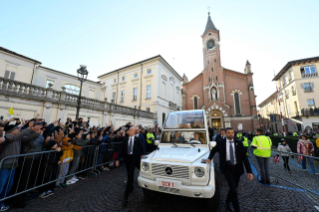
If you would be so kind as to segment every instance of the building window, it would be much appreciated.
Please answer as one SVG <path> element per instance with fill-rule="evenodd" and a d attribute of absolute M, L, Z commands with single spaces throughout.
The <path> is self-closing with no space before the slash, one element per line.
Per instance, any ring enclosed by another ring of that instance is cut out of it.
<path fill-rule="evenodd" d="M 152 72 L 151 68 L 150 70 L 149 68 L 147 71 L 147 74 L 151 74 Z"/>
<path fill-rule="evenodd" d="M 124 102 L 125 92 L 123 89 L 121 92 L 121 97 L 120 102 L 123 103 Z"/>
<path fill-rule="evenodd" d="M 308 99 L 307 101 L 309 109 L 310 108 L 315 108 L 315 104 L 314 99 Z"/>
<path fill-rule="evenodd" d="M 133 88 L 133 101 L 137 101 L 137 88 Z"/>
<path fill-rule="evenodd" d="M 218 77 L 216 75 L 216 81 L 218 81 Z"/>
<path fill-rule="evenodd" d="M 78 86 L 67 84 L 68 85 L 64 85 L 65 89 L 66 92 L 74 95 L 79 95 L 80 91 L 80 88 Z"/>
<path fill-rule="evenodd" d="M 117 79 L 114 79 L 113 82 L 116 83 L 117 83 Z"/>
<path fill-rule="evenodd" d="M 122 79 L 122 81 L 125 81 L 125 76 L 123 76 Z"/>
<path fill-rule="evenodd" d="M 209 60 L 207 61 L 208 63 L 209 65 Z"/>
<path fill-rule="evenodd" d="M 7 79 L 14 80 L 15 78 L 15 72 L 9 71 L 6 70 L 5 73 L 4 78 Z"/>
<path fill-rule="evenodd" d="M 305 92 L 312 92 L 313 91 L 312 87 L 313 89 L 313 83 L 303 83 L 302 85 L 304 89 Z"/>
<path fill-rule="evenodd" d="M 150 108 L 148 107 L 144 108 L 146 109 L 146 111 L 150 112 Z"/>
<path fill-rule="evenodd" d="M 286 77 L 284 76 L 282 80 L 282 85 L 285 86 L 286 84 Z"/>
<path fill-rule="evenodd" d="M 162 96 L 165 100 L 166 98 L 166 83 L 162 82 Z"/>
<path fill-rule="evenodd" d="M 177 104 L 179 107 L 180 103 L 180 97 L 178 92 L 176 94 L 177 100 Z"/>
<path fill-rule="evenodd" d="M 296 91 L 295 86 L 291 86 L 292 95 L 295 96 L 296 95 Z"/>
<path fill-rule="evenodd" d="M 50 80 L 47 80 L 46 83 L 46 88 L 50 88 L 49 87 L 50 82 L 52 85 L 52 87 L 53 89 L 54 81 Z"/>
<path fill-rule="evenodd" d="M 240 94 L 236 93 L 234 95 L 235 106 L 235 110 L 236 114 L 240 114 L 241 113 L 240 108 L 240 104 L 239 95 Z"/>
<path fill-rule="evenodd" d="M 289 90 L 287 90 L 286 89 L 285 94 L 286 99 L 289 99 Z"/>
<path fill-rule="evenodd" d="M 301 67 L 300 70 L 303 78 L 304 77 L 308 77 L 317 76 L 317 74 L 315 66 L 307 66 L 305 67 Z"/>
<path fill-rule="evenodd" d="M 151 98 L 151 85 L 147 85 L 146 90 L 146 97 L 147 99 Z"/>
<path fill-rule="evenodd" d="M 214 62 L 216 62 L 216 59 L 214 59 Z"/>
<path fill-rule="evenodd" d="M 138 77 L 138 73 L 135 73 L 134 76 L 134 78 L 137 78 Z"/>
<path fill-rule="evenodd" d="M 115 100 L 116 98 L 116 92 L 113 92 L 112 95 L 112 99 Z"/>
<path fill-rule="evenodd" d="M 194 109 L 198 109 L 198 98 L 196 97 L 194 97 L 193 102 L 193 107 Z"/>
<path fill-rule="evenodd" d="M 95 91 L 94 90 L 90 90 L 89 93 L 89 98 L 95 98 Z"/>
<path fill-rule="evenodd" d="M 174 99 L 174 89 L 172 84 L 171 86 L 171 90 L 170 88 L 171 92 L 170 91 L 171 98 L 172 103 Z"/>
<path fill-rule="evenodd" d="M 211 68 L 212 73 L 213 72 L 213 68 Z"/>
<path fill-rule="evenodd" d="M 293 77 L 293 71 L 290 71 L 289 74 L 289 81 L 291 81 Z"/>

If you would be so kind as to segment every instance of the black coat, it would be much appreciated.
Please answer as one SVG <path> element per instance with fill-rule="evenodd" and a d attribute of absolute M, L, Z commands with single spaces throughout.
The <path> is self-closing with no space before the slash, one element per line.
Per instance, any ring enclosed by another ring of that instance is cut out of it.
<path fill-rule="evenodd" d="M 219 142 L 223 140 L 223 139 L 220 133 L 218 134 L 217 135 L 215 139 L 216 142 Z"/>
<path fill-rule="evenodd" d="M 142 144 L 141 140 L 135 136 L 134 137 L 133 154 L 133 161 L 135 165 L 138 165 L 140 161 L 140 153 L 139 149 L 143 150 L 142 151 L 142 155 L 145 155 L 145 149 Z M 129 161 L 129 156 L 127 152 L 128 152 L 128 144 L 129 136 L 126 136 L 123 140 L 122 147 L 116 159 L 117 160 L 124 158 L 124 162 L 127 164 L 128 164 L 132 161 Z"/>
<path fill-rule="evenodd" d="M 209 141 L 212 141 L 212 137 L 214 136 L 214 132 L 213 128 L 209 127 L 208 129 L 209 135 Z"/>
<path fill-rule="evenodd" d="M 245 164 L 246 172 L 248 173 L 252 173 L 250 165 L 248 159 L 246 155 L 246 152 L 244 147 L 243 144 L 236 139 L 234 139 L 235 145 L 235 152 L 237 164 L 238 171 L 241 176 L 244 172 L 243 164 L 244 166 Z M 209 157 L 210 161 L 213 158 L 216 152 L 219 152 L 219 159 L 220 169 L 223 173 L 224 172 L 226 164 L 226 139 L 222 139 L 224 140 L 219 141 L 215 147 L 211 150 Z"/>

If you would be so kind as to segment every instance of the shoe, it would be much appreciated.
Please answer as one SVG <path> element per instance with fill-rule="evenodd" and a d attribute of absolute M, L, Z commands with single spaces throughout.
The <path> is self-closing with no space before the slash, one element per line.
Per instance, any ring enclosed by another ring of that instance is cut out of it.
<path fill-rule="evenodd" d="M 66 185 L 65 183 L 61 183 L 62 188 L 67 186 Z"/>
<path fill-rule="evenodd" d="M 55 188 L 63 189 L 61 188 L 63 188 L 62 184 L 58 184 L 60 185 L 56 185 Z"/>
<path fill-rule="evenodd" d="M 0 211 L 5 211 L 9 209 L 10 207 L 11 206 L 7 206 L 3 205 L 2 207 L 1 205 Z"/>
<path fill-rule="evenodd" d="M 226 202 L 227 208 L 228 210 L 232 212 L 234 212 L 235 211 L 233 207 L 232 202 L 228 202 L 227 204 Z"/>
<path fill-rule="evenodd" d="M 79 179 L 78 178 L 74 176 L 74 177 L 69 180 L 71 180 L 77 182 Z"/>
<path fill-rule="evenodd" d="M 262 184 L 266 184 L 266 180 L 264 179 L 259 180 L 257 181 Z"/>
<path fill-rule="evenodd" d="M 128 197 L 124 197 L 122 203 L 123 207 L 127 206 L 128 202 Z"/>
<path fill-rule="evenodd" d="M 75 183 L 77 181 L 73 181 L 71 178 L 70 180 L 66 181 L 66 185 L 70 185 Z"/>
<path fill-rule="evenodd" d="M 315 172 L 315 175 L 319 175 L 318 171 L 316 174 Z"/>
<path fill-rule="evenodd" d="M 49 196 L 50 195 L 45 192 L 44 192 L 38 197 L 43 198 L 45 198 Z"/>
<path fill-rule="evenodd" d="M 83 180 L 86 179 L 86 176 L 78 176 L 78 178 Z"/>
<path fill-rule="evenodd" d="M 104 167 L 103 170 L 105 171 L 109 171 L 110 169 L 106 167 Z"/>
<path fill-rule="evenodd" d="M 49 196 L 54 194 L 55 193 L 50 190 L 49 190 L 46 192 Z"/>
<path fill-rule="evenodd" d="M 270 179 L 267 179 L 266 182 L 267 185 L 270 185 Z"/>

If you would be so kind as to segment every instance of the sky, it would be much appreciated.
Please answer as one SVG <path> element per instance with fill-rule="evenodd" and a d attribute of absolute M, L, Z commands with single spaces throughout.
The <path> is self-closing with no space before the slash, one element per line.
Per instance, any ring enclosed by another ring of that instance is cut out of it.
<path fill-rule="evenodd" d="M 319 15 L 319 0 L 269 0 L 265 1 L 245 0 L 138 0 L 131 1 L 125 0 L 114 1 L 104 0 L 86 0 L 50 1 L 34 0 L 26 1 L 22 0 L 10 1 L 0 0 L 0 23 L 1 27 L 0 36 L 0 46 L 40 61 L 43 66 L 75 75 L 80 64 L 86 64 L 89 72 L 88 78 L 97 81 L 97 76 L 156 55 L 162 55 L 174 68 L 181 76 L 185 73 L 190 80 L 203 70 L 202 35 L 206 26 L 208 7 L 214 24 L 220 32 L 221 63 L 223 67 L 243 73 L 247 59 L 251 63 L 257 104 L 259 104 L 276 90 L 275 84 L 272 80 L 274 76 L 274 70 L 277 74 L 290 60 L 319 56 L 319 29 L 318 25 Z"/>

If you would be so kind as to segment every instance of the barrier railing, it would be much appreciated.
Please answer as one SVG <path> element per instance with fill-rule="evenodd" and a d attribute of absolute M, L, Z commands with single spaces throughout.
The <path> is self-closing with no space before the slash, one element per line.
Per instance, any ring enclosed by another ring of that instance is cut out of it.
<path fill-rule="evenodd" d="M 58 151 L 54 150 L 9 156 L 3 158 L 0 162 L 0 170 L 3 172 L 1 176 L 6 177 L 7 180 L 1 178 L 0 187 L 0 202 L 10 198 L 22 195 L 23 199 L 24 194 L 33 190 L 39 189 L 40 193 L 48 191 L 55 187 L 73 180 L 74 182 L 74 176 L 81 174 L 85 175 L 98 172 L 95 168 L 111 163 L 114 158 L 114 153 L 118 152 L 121 147 L 122 142 L 116 142 L 118 143 L 102 144 L 98 146 L 90 145 L 75 148 L 65 149 Z M 105 147 L 106 151 L 101 153 L 99 150 L 104 148 Z M 99 156 L 102 158 L 99 162 Z"/>
<path fill-rule="evenodd" d="M 280 179 L 290 183 L 304 190 L 312 193 L 319 197 L 319 157 L 315 157 L 291 152 L 285 152 L 274 150 L 272 150 L 271 156 L 268 162 L 271 184 L 277 185 Z M 259 167 L 256 158 L 253 154 L 253 150 L 249 145 L 248 151 L 250 160 L 253 166 L 259 171 Z M 261 178 L 258 176 L 259 180 Z"/>

